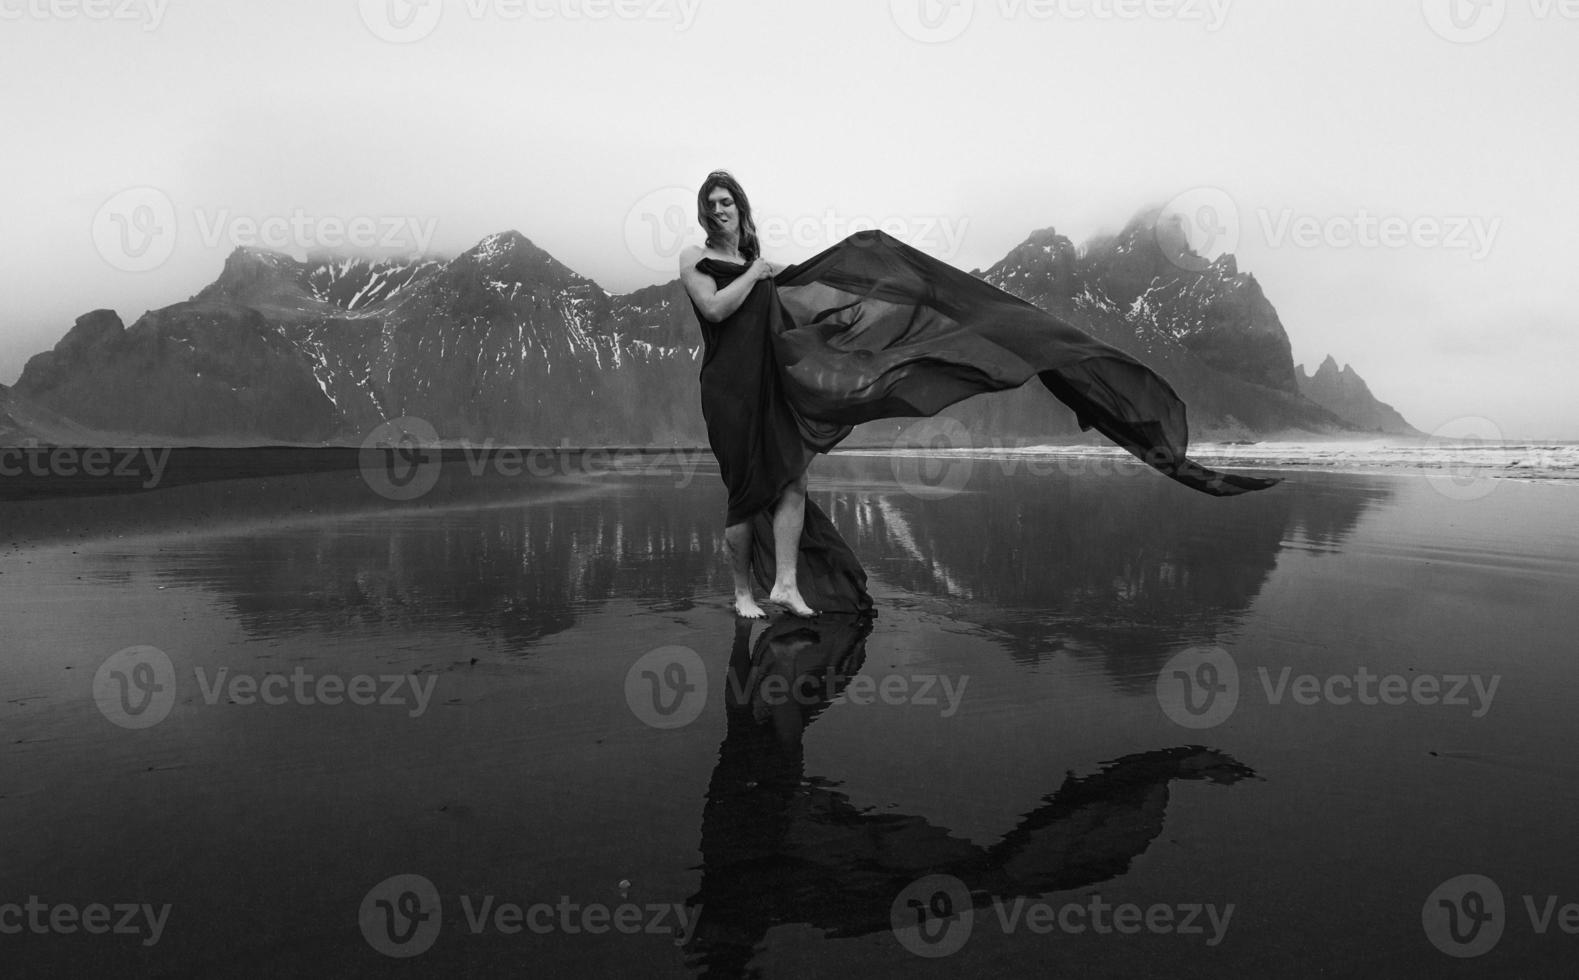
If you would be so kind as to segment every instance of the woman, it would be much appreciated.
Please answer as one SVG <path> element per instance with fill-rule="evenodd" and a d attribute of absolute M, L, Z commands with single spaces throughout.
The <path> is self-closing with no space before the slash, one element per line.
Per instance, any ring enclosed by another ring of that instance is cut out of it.
<path fill-rule="evenodd" d="M 714 171 L 698 191 L 698 221 L 707 231 L 706 248 L 690 247 L 680 255 L 680 273 L 702 327 L 705 350 L 701 372 L 702 407 L 710 442 L 730 495 L 726 524 L 738 615 L 755 618 L 764 614 L 751 597 L 751 577 L 799 616 L 824 610 L 871 612 L 864 571 L 829 519 L 805 494 L 806 467 L 817 452 L 828 452 L 860 423 L 880 418 L 931 416 L 970 395 L 1019 387 L 1034 376 L 1074 412 L 1082 431 L 1094 428 L 1160 472 L 1198 491 L 1224 497 L 1267 488 L 1281 481 L 1217 473 L 1190 461 L 1184 404 L 1166 381 L 1136 359 L 1023 300 L 877 231 L 860 231 L 798 265 L 778 269 L 762 259 L 746 193 L 727 171 Z M 770 587 L 765 580 L 768 567 L 776 572 Z"/>
<path fill-rule="evenodd" d="M 781 391 L 765 322 L 776 299 L 768 281 L 776 270 L 762 258 L 748 199 L 736 180 L 724 170 L 708 176 L 698 195 L 698 220 L 707 231 L 706 248 L 688 247 L 680 255 L 680 272 L 703 330 L 706 351 L 701 370 L 702 407 L 712 448 L 730 492 L 725 535 L 731 558 L 736 614 L 752 619 L 766 615 L 752 595 L 752 556 L 759 530 L 751 520 L 770 506 L 775 575 L 768 601 L 785 605 L 796 616 L 815 616 L 798 588 L 798 544 L 804 528 L 806 473 L 813 452 L 804 449 L 790 408 Z"/>

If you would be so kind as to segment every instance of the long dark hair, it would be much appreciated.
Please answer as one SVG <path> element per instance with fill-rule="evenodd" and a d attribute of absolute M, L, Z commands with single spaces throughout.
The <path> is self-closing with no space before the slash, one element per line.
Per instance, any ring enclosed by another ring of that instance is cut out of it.
<path fill-rule="evenodd" d="M 714 189 L 722 187 L 729 191 L 735 202 L 739 217 L 739 252 L 746 261 L 754 263 L 759 253 L 759 243 L 749 201 L 746 194 L 735 177 L 725 170 L 716 170 L 709 174 L 698 192 L 697 213 L 699 223 L 707 232 L 707 246 L 718 248 L 722 245 L 721 229 L 716 226 L 710 207 L 709 197 Z"/>

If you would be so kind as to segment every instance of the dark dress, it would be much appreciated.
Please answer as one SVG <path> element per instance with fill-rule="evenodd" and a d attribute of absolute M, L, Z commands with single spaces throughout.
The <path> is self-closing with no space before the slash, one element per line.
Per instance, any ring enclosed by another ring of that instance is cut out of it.
<path fill-rule="evenodd" d="M 786 398 L 770 335 L 782 328 L 782 310 L 770 280 L 760 280 L 736 312 L 720 323 L 709 322 L 693 304 L 705 341 L 700 377 L 701 404 L 710 444 L 729 494 L 725 524 L 752 523 L 752 573 L 759 590 L 770 592 L 776 569 L 771 507 L 785 488 L 804 471 L 817 452 L 825 452 L 850 433 L 854 426 L 820 426 L 801 417 Z M 818 611 L 876 614 L 862 566 L 822 508 L 807 495 L 797 566 L 797 586 L 808 605 Z M 696 266 L 722 288 L 739 277 L 750 266 L 704 257 Z"/>
<path fill-rule="evenodd" d="M 1207 470 L 1187 457 L 1186 406 L 1166 381 L 1138 360 L 1053 315 L 876 230 L 858 232 L 815 256 L 755 284 L 743 305 L 728 319 L 714 325 L 697 313 L 706 346 L 700 375 L 703 415 L 729 498 L 726 522 L 753 521 L 755 580 L 766 589 L 772 581 L 771 506 L 818 452 L 829 452 L 861 422 L 890 417 L 928 417 L 971 395 L 1015 388 L 1035 377 L 1074 412 L 1081 429 L 1095 429 L 1157 470 L 1192 489 L 1222 497 L 1263 489 L 1280 481 Z M 798 585 L 811 608 L 850 611 L 870 608 L 863 570 L 823 512 L 808 497 Z M 747 270 L 748 266 L 705 257 L 696 266 L 722 288 Z"/>

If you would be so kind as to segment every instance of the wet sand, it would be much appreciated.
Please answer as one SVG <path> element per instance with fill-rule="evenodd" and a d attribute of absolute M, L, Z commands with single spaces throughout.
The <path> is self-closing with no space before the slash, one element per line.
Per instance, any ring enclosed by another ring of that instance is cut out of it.
<path fill-rule="evenodd" d="M 1468 490 L 1415 474 L 1292 473 L 1274 490 L 1225 500 L 1196 495 L 1138 466 L 1033 469 L 980 460 L 934 494 L 888 457 L 835 455 L 814 463 L 810 491 L 866 564 L 879 616 L 749 624 L 732 617 L 721 524 L 725 494 L 712 465 L 511 477 L 448 463 L 431 492 L 405 503 L 379 497 L 353 468 L 171 486 L 143 494 L 14 500 L 0 505 L 0 714 L 5 724 L 0 906 L 39 899 L 41 928 L 0 907 L 0 945 L 10 975 L 496 975 L 502 972 L 930 976 L 1066 971 L 1082 975 L 1564 975 L 1579 938 L 1526 913 L 1579 901 L 1570 819 L 1579 796 L 1579 756 L 1572 752 L 1579 498 L 1570 486 L 1505 480 Z M 1438 887 L 1472 873 L 1500 887 L 1503 933 L 1482 955 L 1462 959 L 1439 949 Z M 120 687 L 95 678 L 111 655 L 144 645 L 168 657 L 168 678 L 122 660 Z M 121 931 L 87 934 L 79 916 L 93 904 L 146 906 Z M 1132 907 L 1142 926 L 1121 932 L 1110 910 Z M 1216 701 L 1183 680 L 1234 688 Z M 238 675 L 283 696 L 270 705 Z M 773 677 L 802 695 L 774 698 Z M 364 677 L 377 693 L 350 704 Z"/>

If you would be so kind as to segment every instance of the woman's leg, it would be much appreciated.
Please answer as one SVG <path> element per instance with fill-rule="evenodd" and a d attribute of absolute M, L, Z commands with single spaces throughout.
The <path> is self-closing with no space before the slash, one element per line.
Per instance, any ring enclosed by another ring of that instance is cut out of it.
<path fill-rule="evenodd" d="M 755 601 L 752 595 L 752 584 L 750 568 L 753 540 L 752 526 L 749 520 L 725 527 L 725 537 L 729 552 L 734 585 L 734 604 L 737 615 L 749 618 L 761 618 L 766 614 Z"/>
<path fill-rule="evenodd" d="M 817 611 L 809 608 L 799 591 L 797 581 L 797 564 L 804 519 L 808 467 L 784 489 L 776 506 L 773 518 L 776 572 L 775 581 L 769 596 L 770 600 L 783 603 L 796 613 L 803 616 L 814 616 Z"/>

